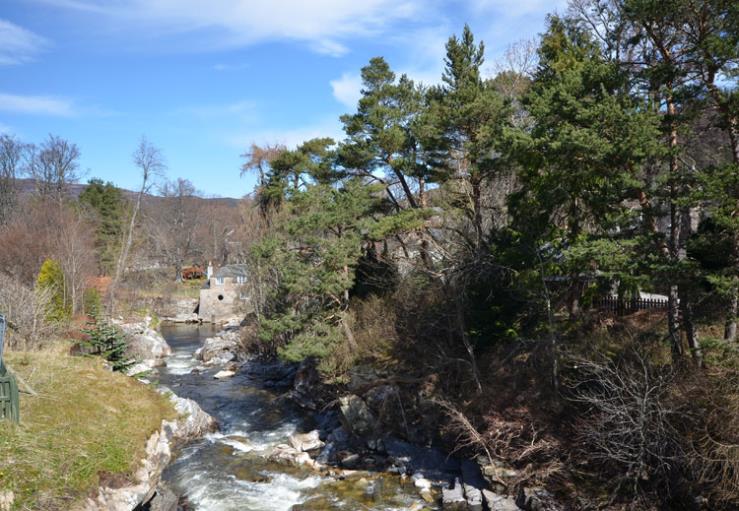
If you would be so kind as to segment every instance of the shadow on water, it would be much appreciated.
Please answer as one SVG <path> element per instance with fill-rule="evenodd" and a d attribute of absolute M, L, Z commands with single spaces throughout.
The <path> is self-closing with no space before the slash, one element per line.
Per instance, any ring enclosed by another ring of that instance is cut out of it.
<path fill-rule="evenodd" d="M 174 352 L 160 372 L 160 382 L 182 397 L 192 398 L 219 422 L 220 430 L 186 446 L 179 452 L 176 460 L 165 471 L 163 478 L 177 493 L 185 497 L 191 509 L 207 511 L 251 510 L 255 511 L 346 510 L 388 511 L 414 509 L 438 509 L 421 501 L 417 491 L 409 481 L 402 482 L 398 475 L 363 472 L 340 478 L 318 474 L 312 469 L 279 464 L 269 460 L 268 455 L 276 445 L 287 442 L 290 435 L 297 431 L 307 431 L 315 427 L 313 418 L 291 405 L 264 379 L 271 371 L 258 362 L 250 363 L 233 377 L 225 380 L 216 380 L 212 377 L 218 369 L 195 370 L 199 363 L 192 356 L 206 338 L 214 335 L 216 331 L 209 325 L 164 325 L 160 330 Z"/>

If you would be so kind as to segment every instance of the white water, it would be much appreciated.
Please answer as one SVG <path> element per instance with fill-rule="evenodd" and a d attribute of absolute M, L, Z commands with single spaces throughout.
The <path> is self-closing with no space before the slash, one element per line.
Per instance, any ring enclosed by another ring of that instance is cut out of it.
<path fill-rule="evenodd" d="M 174 351 L 160 375 L 161 381 L 179 395 L 194 399 L 220 423 L 220 430 L 182 449 L 177 459 L 165 472 L 163 477 L 177 493 L 185 496 L 190 507 L 200 511 L 290 511 L 294 506 L 313 499 L 319 499 L 311 509 L 322 510 L 333 509 L 351 511 L 358 509 L 373 511 L 407 510 L 412 505 L 419 505 L 421 501 L 413 487 L 403 487 L 380 474 L 363 474 L 367 479 L 384 478 L 388 481 L 381 501 L 372 500 L 356 490 L 356 480 L 338 481 L 331 477 L 323 477 L 307 468 L 288 467 L 268 461 L 267 456 L 276 445 L 288 442 L 289 435 L 305 429 L 305 418 L 276 401 L 277 395 L 261 388 L 241 374 L 226 380 L 213 380 L 214 369 L 201 373 L 191 371 L 201 363 L 191 356 L 204 337 L 213 333 L 198 331 L 197 327 L 179 328 L 163 332 Z"/>

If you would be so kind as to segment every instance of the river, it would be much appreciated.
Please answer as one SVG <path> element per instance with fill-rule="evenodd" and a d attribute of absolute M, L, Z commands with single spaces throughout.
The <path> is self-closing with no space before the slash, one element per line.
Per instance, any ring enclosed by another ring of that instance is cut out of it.
<path fill-rule="evenodd" d="M 374 472 L 360 472 L 347 476 L 322 475 L 311 469 L 270 462 L 266 457 L 277 444 L 287 443 L 290 433 L 309 431 L 315 427 L 314 420 L 289 402 L 280 398 L 282 392 L 270 387 L 267 368 L 251 362 L 230 379 L 216 381 L 212 375 L 219 369 L 212 369 L 202 373 L 190 372 L 198 364 L 192 355 L 204 339 L 216 333 L 212 327 L 204 325 L 164 326 L 161 332 L 174 351 L 160 373 L 160 382 L 180 396 L 193 399 L 207 412 L 217 419 L 221 430 L 182 448 L 162 477 L 177 494 L 184 496 L 190 509 L 205 511 L 277 511 L 332 510 L 355 511 L 430 510 L 439 508 L 423 502 L 411 481 L 394 474 Z"/>

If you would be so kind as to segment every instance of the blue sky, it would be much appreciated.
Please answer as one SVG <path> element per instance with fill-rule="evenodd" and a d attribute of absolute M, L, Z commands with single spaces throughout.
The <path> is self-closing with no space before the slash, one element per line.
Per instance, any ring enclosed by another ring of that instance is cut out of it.
<path fill-rule="evenodd" d="M 465 21 L 486 44 L 489 73 L 509 45 L 542 32 L 546 13 L 566 8 L 566 0 L 471 0 L 467 1 L 411 0 L 0 0 L 0 132 L 10 132 L 26 142 L 39 142 L 51 132 L 75 142 L 81 150 L 81 168 L 89 177 L 101 177 L 123 187 L 135 188 L 138 177 L 130 156 L 142 134 L 160 148 L 166 158 L 168 178 L 186 177 L 207 195 L 238 197 L 253 190 L 254 177 L 239 178 L 240 156 L 251 142 L 281 142 L 291 146 L 314 136 L 341 137 L 338 115 L 353 110 L 360 89 L 359 70 L 372 56 L 384 55 L 395 71 L 427 83 L 438 82 L 443 64 L 444 44 L 451 33 L 460 33 Z"/>

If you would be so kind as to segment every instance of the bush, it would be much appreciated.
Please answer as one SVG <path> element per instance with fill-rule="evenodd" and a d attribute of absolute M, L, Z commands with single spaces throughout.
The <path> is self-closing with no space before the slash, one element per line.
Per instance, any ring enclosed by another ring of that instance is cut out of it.
<path fill-rule="evenodd" d="M 42 341 L 54 331 L 55 323 L 47 320 L 48 312 L 50 305 L 51 294 L 48 289 L 40 288 L 34 290 L 23 285 L 18 279 L 0 275 L 0 313 L 5 315 L 9 325 L 6 342 L 11 349 L 27 349 L 39 347 Z"/>
<path fill-rule="evenodd" d="M 49 294 L 49 302 L 47 314 L 47 320 L 54 322 L 58 322 L 67 321 L 71 315 L 71 304 L 66 300 L 64 275 L 61 266 L 58 261 L 51 259 L 46 259 L 40 268 L 36 283 L 38 289 Z"/>
<path fill-rule="evenodd" d="M 135 361 L 127 356 L 127 345 L 124 333 L 117 327 L 99 318 L 95 318 L 89 327 L 83 331 L 89 336 L 89 340 L 84 344 L 91 349 L 92 353 L 101 356 L 110 362 L 114 371 L 124 371 L 133 365 Z"/>
<path fill-rule="evenodd" d="M 571 400 L 579 406 L 574 428 L 583 459 L 587 459 L 605 477 L 614 485 L 613 494 L 622 493 L 629 498 L 640 498 L 647 493 L 674 488 L 674 475 L 680 471 L 685 460 L 682 438 L 676 427 L 680 406 L 672 398 L 675 382 L 674 374 L 669 366 L 661 367 L 652 365 L 646 355 L 632 350 L 615 360 L 573 360 L 572 365 L 575 372 L 568 384 Z"/>

